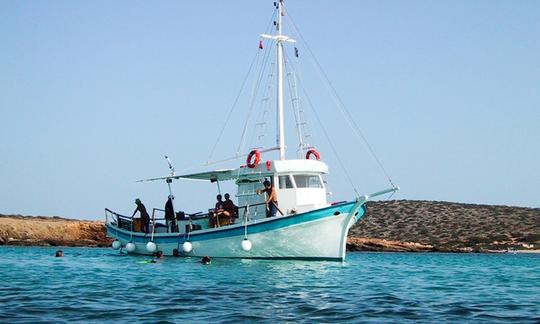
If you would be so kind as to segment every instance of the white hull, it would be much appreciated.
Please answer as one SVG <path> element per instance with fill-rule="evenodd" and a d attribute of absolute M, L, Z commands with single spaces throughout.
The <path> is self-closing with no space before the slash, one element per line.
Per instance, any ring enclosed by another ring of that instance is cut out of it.
<path fill-rule="evenodd" d="M 157 245 L 157 249 L 162 251 L 166 255 L 173 255 L 174 248 L 180 251 L 182 256 L 189 256 L 200 257 L 205 256 L 231 258 L 267 258 L 290 259 L 315 259 L 344 260 L 346 249 L 346 240 L 349 228 L 363 215 L 364 211 L 361 207 L 361 203 L 357 202 L 353 206 L 349 204 L 346 212 L 342 212 L 337 215 L 333 215 L 340 207 L 326 208 L 324 212 L 326 215 L 313 220 L 290 224 L 295 217 L 303 218 L 302 214 L 298 215 L 269 219 L 257 222 L 248 226 L 248 238 L 252 244 L 252 248 L 249 252 L 242 249 L 241 243 L 244 238 L 244 227 L 240 224 L 225 228 L 206 230 L 198 236 L 194 234 L 192 238 L 186 238 L 182 235 L 174 237 L 169 234 L 155 234 L 154 241 Z M 124 247 L 131 239 L 136 244 L 136 250 L 132 253 L 141 254 L 151 254 L 146 249 L 146 243 L 151 240 L 151 235 L 134 237 L 129 237 L 130 232 L 108 227 L 109 235 L 119 240 Z M 182 253 L 182 244 L 188 240 L 192 243 L 193 249 L 190 253 Z M 306 213 L 304 217 L 312 217 L 310 213 Z M 212 233 L 222 235 L 213 235 L 219 237 L 212 238 Z M 250 233 L 250 229 L 254 229 L 254 233 Z"/>
<path fill-rule="evenodd" d="M 217 257 L 258 258 L 310 258 L 333 259 L 344 259 L 345 255 L 346 239 L 350 218 L 348 214 L 337 216 L 290 227 L 255 234 L 247 236 L 254 246 L 249 252 L 243 251 L 241 247 L 243 236 L 238 236 L 198 242 L 193 242 L 193 255 L 199 256 L 210 255 Z"/>

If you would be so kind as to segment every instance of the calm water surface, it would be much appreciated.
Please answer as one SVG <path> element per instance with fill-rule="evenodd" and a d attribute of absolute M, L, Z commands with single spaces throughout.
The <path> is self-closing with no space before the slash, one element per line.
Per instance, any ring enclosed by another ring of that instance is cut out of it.
<path fill-rule="evenodd" d="M 0 247 L 0 322 L 119 322 L 135 321 L 148 322 L 213 321 L 228 322 L 253 321 L 332 322 L 336 321 L 357 322 L 405 322 L 410 321 L 433 322 L 437 321 L 458 322 L 540 322 L 540 255 L 517 255 L 349 253 L 346 263 L 326 262 L 244 260 L 215 260 L 207 267 L 196 260 L 169 257 L 157 263 L 144 263 L 149 257 L 120 256 L 117 251 L 106 249 L 64 248 L 65 258 L 54 258 L 54 248 Z"/>

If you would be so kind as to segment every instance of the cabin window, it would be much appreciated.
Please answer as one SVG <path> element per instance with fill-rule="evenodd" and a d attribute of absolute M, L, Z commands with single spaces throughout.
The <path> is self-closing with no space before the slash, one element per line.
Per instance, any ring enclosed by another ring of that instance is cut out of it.
<path fill-rule="evenodd" d="M 321 178 L 317 175 L 294 175 L 294 179 L 296 183 L 297 188 L 323 188 L 320 179 Z"/>
<path fill-rule="evenodd" d="M 279 176 L 279 188 L 282 189 L 288 189 L 293 188 L 293 185 L 289 175 L 284 175 L 286 176 Z"/>

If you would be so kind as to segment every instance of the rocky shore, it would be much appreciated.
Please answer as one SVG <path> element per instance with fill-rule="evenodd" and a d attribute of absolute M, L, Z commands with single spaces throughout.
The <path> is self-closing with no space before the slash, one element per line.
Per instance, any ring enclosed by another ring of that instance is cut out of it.
<path fill-rule="evenodd" d="M 74 220 L 57 217 L 38 217 L 14 215 L 0 215 L 0 245 L 44 246 L 78 246 L 101 247 L 110 246 L 112 240 L 106 237 L 105 227 L 103 222 Z"/>
<path fill-rule="evenodd" d="M 350 230 L 347 246 L 348 251 L 363 251 L 424 252 L 428 251 L 451 252 L 490 252 L 505 251 L 509 249 L 525 251 L 533 251 L 540 248 L 540 208 L 531 208 L 467 204 L 427 201 L 395 200 L 397 201 L 369 202 L 367 215 Z M 111 240 L 106 237 L 104 223 L 97 221 L 83 221 L 54 217 L 36 217 L 0 214 L 0 245 L 65 246 L 90 246 L 95 247 L 110 246 Z"/>

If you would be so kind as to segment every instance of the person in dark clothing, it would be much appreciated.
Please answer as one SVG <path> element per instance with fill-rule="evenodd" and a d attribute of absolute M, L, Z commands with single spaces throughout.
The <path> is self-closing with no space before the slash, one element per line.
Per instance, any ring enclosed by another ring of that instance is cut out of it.
<path fill-rule="evenodd" d="M 219 194 L 216 197 L 217 201 L 214 208 L 213 212 L 210 213 L 209 222 L 209 227 L 211 228 L 218 227 L 220 226 L 219 221 L 219 216 L 223 215 L 224 209 L 224 201 L 222 200 L 222 196 L 223 195 Z"/>
<path fill-rule="evenodd" d="M 165 205 L 165 219 L 167 223 L 167 227 L 169 231 L 173 232 L 177 232 L 175 224 L 176 220 L 173 204 L 174 195 L 169 195 L 168 199 Z"/>
<path fill-rule="evenodd" d="M 211 262 L 211 260 L 209 256 L 204 256 L 201 260 L 200 262 L 204 265 L 209 265 Z"/>
<path fill-rule="evenodd" d="M 227 214 L 227 218 L 228 216 L 230 219 L 230 223 L 233 224 L 235 215 L 237 214 L 238 208 L 230 198 L 230 196 L 227 192 L 224 196 L 225 199 L 224 204 L 224 209 Z"/>
<path fill-rule="evenodd" d="M 137 198 L 135 201 L 137 207 L 133 213 L 132 218 L 134 217 L 137 212 L 140 212 L 141 224 L 143 232 L 148 233 L 149 231 L 149 227 L 150 217 L 144 205 L 145 204 L 142 204 L 141 200 Z"/>
<path fill-rule="evenodd" d="M 217 201 L 215 205 L 215 207 L 214 211 L 217 212 L 223 209 L 223 202 L 221 194 L 218 194 L 216 197 Z"/>

